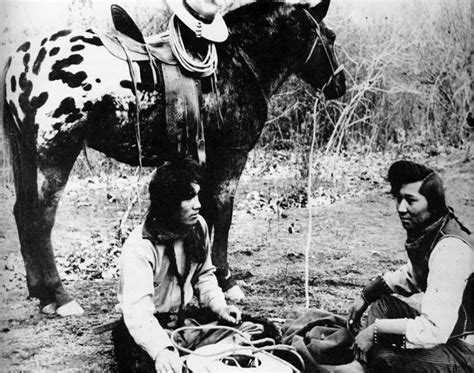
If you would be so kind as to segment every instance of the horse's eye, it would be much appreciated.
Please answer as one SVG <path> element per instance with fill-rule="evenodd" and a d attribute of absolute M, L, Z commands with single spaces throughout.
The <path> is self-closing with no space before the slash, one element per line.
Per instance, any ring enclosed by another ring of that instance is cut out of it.
<path fill-rule="evenodd" d="M 329 40 L 333 43 L 334 43 L 336 38 L 336 34 L 332 31 L 328 29 L 327 36 Z"/>

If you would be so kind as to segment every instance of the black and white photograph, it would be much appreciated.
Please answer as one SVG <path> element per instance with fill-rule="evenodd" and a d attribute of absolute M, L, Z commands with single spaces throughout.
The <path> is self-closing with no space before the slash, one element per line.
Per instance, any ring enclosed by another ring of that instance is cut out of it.
<path fill-rule="evenodd" d="M 472 84 L 472 1 L 463 0 L 1 0 L 0 72 L 0 371 L 63 372 L 252 373 L 474 373 L 474 130 Z"/>

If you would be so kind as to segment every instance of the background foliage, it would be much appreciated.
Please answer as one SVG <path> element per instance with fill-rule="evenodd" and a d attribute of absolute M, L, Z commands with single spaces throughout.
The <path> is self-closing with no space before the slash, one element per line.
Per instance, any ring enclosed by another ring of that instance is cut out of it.
<path fill-rule="evenodd" d="M 440 151 L 447 146 L 460 146 L 467 143 L 469 132 L 465 122 L 471 97 L 470 81 L 470 2 L 463 0 L 435 2 L 412 1 L 390 2 L 372 1 L 352 3 L 353 9 L 340 2 L 334 2 L 326 22 L 336 33 L 340 60 L 345 66 L 349 89 L 347 94 L 340 100 L 322 103 L 318 108 L 318 146 L 328 151 L 354 150 L 362 147 L 372 150 L 389 150 L 396 147 L 401 153 L 405 147 L 420 147 L 432 152 Z M 308 144 L 311 136 L 313 97 L 300 81 L 293 80 L 289 82 L 282 93 L 273 100 L 270 123 L 262 139 L 262 144 L 272 144 L 285 147 Z"/>
<path fill-rule="evenodd" d="M 346 70 L 348 92 L 342 99 L 328 102 L 317 100 L 314 91 L 293 76 L 272 100 L 269 110 L 269 119 L 256 150 L 251 154 L 249 164 L 265 161 L 267 168 L 277 167 L 283 160 L 290 164 L 298 177 L 308 175 L 308 149 L 311 142 L 313 125 L 317 126 L 316 135 L 317 160 L 333 155 L 365 155 L 371 152 L 389 152 L 393 158 L 411 156 L 414 152 L 434 155 L 444 152 L 451 147 L 466 147 L 466 157 L 469 151 L 469 136 L 472 131 L 466 121 L 470 109 L 471 89 L 470 0 L 402 0 L 398 1 L 366 0 L 333 0 L 326 22 L 337 34 L 337 53 Z M 8 17 L 3 27 L 2 57 L 24 40 L 33 35 L 55 31 L 60 28 L 107 28 L 111 26 L 108 9 L 112 1 L 76 0 L 57 2 L 31 0 L 15 2 L 3 2 L 2 6 Z M 115 1 L 128 10 L 147 35 L 165 30 L 168 14 L 164 1 Z M 73 173 L 84 177 L 99 172 L 134 172 L 128 168 L 91 151 L 89 157 L 94 168 L 90 170 L 82 154 Z M 7 149 L 2 136 L 1 175 L 3 181 L 10 178 L 6 154 Z M 224 11 L 228 11 L 248 1 L 223 1 Z M 49 6 L 54 12 L 43 11 Z"/>

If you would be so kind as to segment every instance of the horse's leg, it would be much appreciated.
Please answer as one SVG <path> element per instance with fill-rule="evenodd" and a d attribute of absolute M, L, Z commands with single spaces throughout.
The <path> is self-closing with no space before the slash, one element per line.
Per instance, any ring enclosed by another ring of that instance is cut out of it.
<path fill-rule="evenodd" d="M 83 310 L 66 291 L 60 279 L 55 260 L 51 239 L 51 233 L 55 220 L 56 213 L 61 194 L 67 182 L 71 167 L 62 165 L 39 170 L 38 179 L 43 179 L 38 186 L 38 192 L 28 195 L 20 195 L 15 206 L 15 212 L 22 250 L 22 254 L 26 264 L 28 286 L 31 295 L 39 298 L 42 312 L 49 313 L 56 313 L 62 316 L 82 314 Z"/>
<path fill-rule="evenodd" d="M 212 258 L 213 264 L 217 267 L 216 274 L 219 284 L 226 294 L 227 298 L 237 300 L 246 297 L 236 283 L 231 273 L 227 258 L 228 252 L 228 237 L 232 219 L 234 198 L 238 185 L 239 179 L 244 169 L 248 154 L 245 150 L 224 158 L 222 156 L 219 160 L 219 165 L 208 164 L 210 172 L 206 177 L 206 185 L 202 194 L 203 215 L 214 233 L 212 251 Z"/>
<path fill-rule="evenodd" d="M 57 268 L 51 240 L 51 232 L 54 225 L 58 204 L 78 152 L 74 154 L 74 159 L 67 162 L 63 162 L 40 169 L 39 172 L 44 178 L 38 190 L 40 190 L 36 212 L 37 242 L 36 250 L 40 251 L 42 258 L 42 274 L 44 281 L 46 291 L 54 296 L 56 308 L 56 313 L 61 316 L 78 315 L 83 313 L 83 310 L 76 301 L 72 299 L 63 286 Z"/>
<path fill-rule="evenodd" d="M 46 313 L 56 313 L 63 315 L 79 314 L 83 312 L 82 308 L 71 298 L 62 285 L 56 266 L 51 240 L 51 233 L 61 192 L 66 184 L 70 171 L 79 152 L 79 148 L 75 149 L 71 146 L 67 149 L 68 156 L 55 156 L 61 160 L 53 163 L 55 158 L 50 153 L 41 157 L 36 154 L 36 146 L 33 134 L 26 133 L 10 135 L 10 140 L 12 147 L 12 162 L 15 180 L 16 200 L 14 211 L 21 248 L 21 252 L 25 265 L 29 295 L 40 299 L 40 309 Z M 5 117 L 9 131 L 17 131 L 12 126 L 11 118 Z M 38 168 L 38 163 L 44 165 Z M 45 167 L 45 159 L 48 165 Z"/>
<path fill-rule="evenodd" d="M 8 130 L 15 135 L 10 135 L 10 142 L 12 154 L 12 165 L 14 177 L 16 196 L 16 201 L 14 207 L 14 213 L 20 242 L 21 252 L 24 261 L 26 273 L 26 277 L 29 296 L 39 298 L 41 307 L 45 306 L 54 301 L 54 296 L 47 293 L 45 286 L 41 268 L 41 259 L 38 255 L 39 253 L 34 249 L 36 232 L 33 231 L 32 226 L 34 219 L 33 213 L 37 202 L 36 174 L 35 157 L 34 153 L 19 137 L 14 128 L 10 126 Z M 5 116 L 6 123 L 10 119 Z"/>

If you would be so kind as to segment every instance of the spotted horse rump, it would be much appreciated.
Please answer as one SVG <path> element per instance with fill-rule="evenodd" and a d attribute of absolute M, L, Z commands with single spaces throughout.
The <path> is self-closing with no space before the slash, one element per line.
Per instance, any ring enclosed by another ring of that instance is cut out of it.
<path fill-rule="evenodd" d="M 136 93 L 127 62 L 115 57 L 107 51 L 97 33 L 92 30 L 83 31 L 63 30 L 52 35 L 23 43 L 9 60 L 2 77 L 3 122 L 11 146 L 16 195 L 14 211 L 26 273 L 29 296 L 40 298 L 40 306 L 43 311 L 61 315 L 80 314 L 82 310 L 65 289 L 58 275 L 51 239 L 57 206 L 73 165 L 84 144 L 122 162 L 138 166 L 139 152 L 136 137 L 136 102 L 139 102 L 141 150 L 143 166 L 158 166 L 174 156 L 174 148 L 167 135 L 163 87 L 150 79 L 151 68 L 134 61 L 132 68 L 137 79 Z M 234 195 L 249 152 L 257 142 L 266 120 L 268 100 L 291 74 L 296 74 L 329 98 L 339 98 L 345 91 L 345 81 L 333 50 L 335 35 L 323 22 L 329 6 L 329 0 L 324 0 L 315 6 L 266 2 L 248 4 L 228 13 L 224 17 L 230 33 L 228 40 L 217 46 L 218 57 L 217 88 L 223 121 L 220 125 L 216 119 L 216 99 L 204 93 L 202 112 L 205 131 L 207 161 L 201 195 L 202 213 L 214 233 L 212 253 L 219 283 L 226 292 L 236 288 L 236 283 L 230 273 L 227 257 L 228 236 L 231 223 Z"/>
<path fill-rule="evenodd" d="M 53 149 L 66 150 L 68 158 L 75 158 L 71 146 L 77 151 L 85 140 L 92 147 L 124 162 L 132 163 L 138 161 L 133 124 L 136 107 L 134 90 L 128 65 L 114 57 L 104 48 L 101 39 L 92 31 L 78 31 L 64 30 L 44 39 L 23 43 L 12 58 L 6 77 L 6 103 L 10 108 L 19 131 L 35 130 L 37 149 L 40 154 L 46 153 Z M 148 129 L 147 124 L 160 122 L 160 111 L 155 109 L 162 104 L 162 90 L 156 90 L 152 82 L 148 83 L 146 79 L 138 79 L 138 93 L 144 131 Z M 140 78 L 145 74 L 137 62 L 134 66 L 136 76 Z M 64 142 L 68 142 L 68 147 L 64 148 Z"/>

